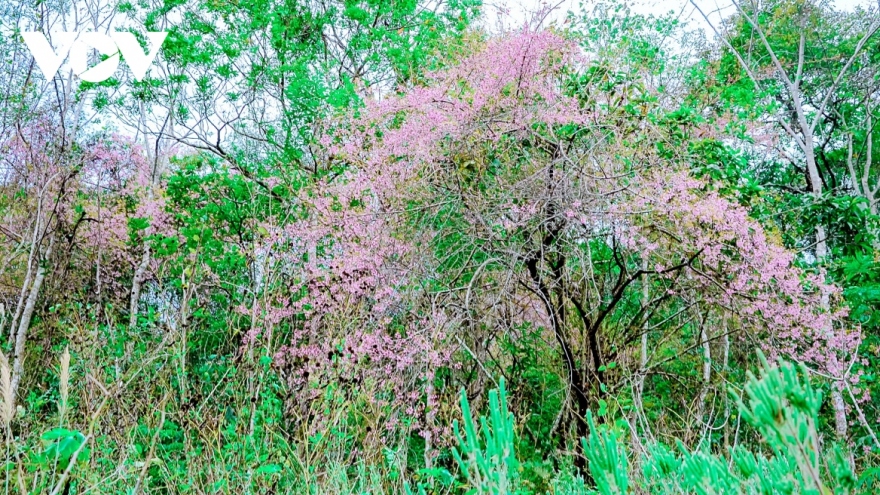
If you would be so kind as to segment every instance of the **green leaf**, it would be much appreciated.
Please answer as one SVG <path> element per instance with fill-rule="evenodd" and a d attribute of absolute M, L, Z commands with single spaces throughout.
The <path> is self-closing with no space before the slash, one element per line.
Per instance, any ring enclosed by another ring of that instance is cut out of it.
<path fill-rule="evenodd" d="M 278 464 L 267 464 L 259 467 L 255 472 L 256 474 L 265 475 L 269 475 L 276 474 L 282 471 L 282 467 Z"/>

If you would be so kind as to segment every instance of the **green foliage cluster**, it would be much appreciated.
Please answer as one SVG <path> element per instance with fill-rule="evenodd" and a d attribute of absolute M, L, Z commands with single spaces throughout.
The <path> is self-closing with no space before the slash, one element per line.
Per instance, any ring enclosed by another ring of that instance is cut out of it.
<path fill-rule="evenodd" d="M 787 362 L 769 363 L 759 351 L 761 369 L 758 377 L 750 372 L 741 397 L 731 390 L 744 420 L 760 433 L 763 447 L 755 450 L 740 445 L 723 454 L 689 449 L 679 440 L 672 446 L 659 442 L 627 442 L 625 438 L 631 425 L 624 421 L 613 424 L 597 424 L 591 414 L 588 419 L 590 435 L 581 439 L 582 451 L 588 460 L 588 476 L 595 488 L 589 488 L 581 477 L 557 473 L 553 493 L 615 495 L 634 493 L 670 494 L 832 494 L 872 493 L 873 472 L 867 472 L 858 480 L 838 445 L 821 444 L 816 427 L 823 394 L 810 383 L 807 370 Z M 490 392 L 488 416 L 475 421 L 464 393 L 461 402 L 465 435 L 457 435 L 459 446 L 456 450 L 463 484 L 471 494 L 530 493 L 521 475 L 521 465 L 516 455 L 516 422 L 508 407 L 503 377 L 498 389 Z"/>

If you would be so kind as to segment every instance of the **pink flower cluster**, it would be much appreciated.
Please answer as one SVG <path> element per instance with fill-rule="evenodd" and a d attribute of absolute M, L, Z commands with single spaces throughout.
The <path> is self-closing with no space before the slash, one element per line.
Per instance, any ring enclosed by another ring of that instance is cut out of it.
<path fill-rule="evenodd" d="M 530 139 L 536 132 L 566 125 L 602 127 L 599 115 L 562 91 L 563 72 L 584 60 L 574 44 L 550 32 L 523 31 L 498 38 L 451 69 L 428 75 L 426 86 L 402 88 L 399 95 L 368 103 L 355 115 L 328 122 L 321 142 L 330 165 L 340 171 L 305 191 L 299 198 L 303 218 L 270 234 L 288 260 L 293 293 L 303 295 L 277 304 L 280 319 L 301 313 L 308 321 L 275 359 L 294 370 L 290 380 L 307 397 L 315 398 L 330 384 L 357 384 L 375 391 L 376 403 L 388 408 L 388 418 L 430 411 L 432 371 L 447 363 L 451 353 L 443 309 L 419 313 L 420 282 L 436 262 L 423 246 L 432 233 L 412 226 L 411 204 L 423 205 L 449 177 L 452 156 L 460 150 L 503 144 L 505 138 Z M 743 208 L 722 197 L 671 163 L 659 172 L 573 172 L 536 187 L 536 174 L 518 181 L 487 202 L 499 200 L 472 217 L 507 234 L 545 221 L 553 202 L 555 219 L 573 246 L 590 237 L 607 236 L 659 273 L 693 256 L 686 270 L 691 290 L 699 294 L 702 305 L 736 315 L 766 349 L 809 363 L 829 375 L 842 376 L 861 336 L 842 325 L 843 309 L 822 310 L 822 292 L 834 301 L 838 290 L 794 266 L 795 256 L 772 240 Z M 537 175 L 547 170 L 531 163 Z"/>
<path fill-rule="evenodd" d="M 654 268 L 660 270 L 693 253 L 700 253 L 698 262 L 693 267 L 694 280 L 701 286 L 704 302 L 732 313 L 758 331 L 761 345 L 772 355 L 781 355 L 812 365 L 817 371 L 843 379 L 861 340 L 861 332 L 845 325 L 846 308 L 833 305 L 839 301 L 840 290 L 819 277 L 796 267 L 794 254 L 769 238 L 763 227 L 749 216 L 746 209 L 721 196 L 702 181 L 695 179 L 685 171 L 657 172 L 637 188 L 632 199 L 617 212 L 630 219 L 620 233 L 623 242 L 646 258 L 656 260 Z M 823 309 L 823 293 L 829 302 L 829 310 Z M 647 217 L 636 212 L 652 212 Z"/>

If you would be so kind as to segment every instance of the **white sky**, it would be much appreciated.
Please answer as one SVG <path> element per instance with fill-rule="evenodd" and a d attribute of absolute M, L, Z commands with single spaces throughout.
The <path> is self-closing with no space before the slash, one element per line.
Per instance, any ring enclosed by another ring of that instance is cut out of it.
<path fill-rule="evenodd" d="M 504 10 L 509 12 L 509 16 L 505 16 L 505 25 L 521 25 L 526 18 L 528 12 L 533 12 L 546 5 L 559 5 L 551 17 L 552 21 L 564 18 L 566 12 L 570 10 L 578 11 L 581 0 L 485 0 L 485 13 L 488 19 L 492 19 L 496 16 L 495 12 Z M 699 13 L 688 0 L 630 0 L 631 12 L 642 14 L 652 14 L 657 15 L 672 12 L 683 20 L 695 27 L 699 26 L 711 34 L 711 30 Z M 696 0 L 696 3 L 705 14 L 709 16 L 713 24 L 717 23 L 721 17 L 727 17 L 734 12 L 733 4 L 728 0 Z M 833 0 L 829 2 L 839 9 L 851 10 L 860 5 L 865 6 L 872 5 L 877 6 L 880 0 Z M 583 3 L 589 6 L 595 2 L 584 0 Z"/>

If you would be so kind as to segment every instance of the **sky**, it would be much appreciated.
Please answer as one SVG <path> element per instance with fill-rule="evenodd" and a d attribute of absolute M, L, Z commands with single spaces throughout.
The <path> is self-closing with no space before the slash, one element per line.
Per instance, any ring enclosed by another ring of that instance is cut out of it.
<path fill-rule="evenodd" d="M 566 11 L 577 10 L 581 0 L 487 0 L 483 3 L 488 7 L 485 12 L 491 19 L 494 15 L 493 9 L 497 12 L 502 10 L 509 11 L 505 24 L 521 24 L 526 18 L 528 12 L 533 12 L 545 5 L 559 5 L 550 20 L 562 20 Z M 711 28 L 689 0 L 631 0 L 630 4 L 633 12 L 643 14 L 665 14 L 672 11 L 683 20 L 696 27 L 700 27 L 711 34 Z M 733 3 L 728 0 L 694 0 L 700 8 L 708 17 L 714 25 L 722 18 L 731 15 L 734 11 Z M 831 0 L 832 4 L 839 9 L 851 10 L 858 6 L 876 5 L 880 0 Z M 586 4 L 596 3 L 589 0 L 584 0 Z"/>

